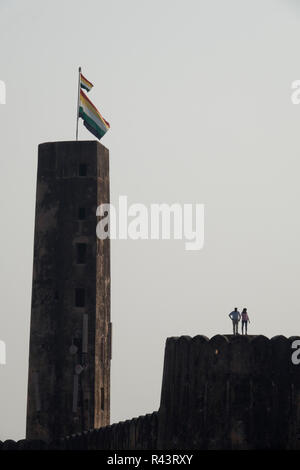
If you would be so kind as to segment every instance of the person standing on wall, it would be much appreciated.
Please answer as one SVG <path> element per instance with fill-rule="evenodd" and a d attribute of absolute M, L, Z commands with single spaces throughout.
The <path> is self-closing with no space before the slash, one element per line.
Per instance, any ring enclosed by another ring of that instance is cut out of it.
<path fill-rule="evenodd" d="M 247 308 L 243 308 L 241 315 L 242 321 L 242 334 L 244 334 L 244 328 L 245 330 L 245 335 L 247 335 L 247 327 L 248 321 L 250 324 L 250 320 L 247 312 Z"/>
<path fill-rule="evenodd" d="M 238 311 L 237 306 L 229 315 L 230 319 L 231 318 L 233 326 L 233 334 L 236 335 L 238 334 L 238 324 L 240 320 L 241 316 L 240 312 Z"/>

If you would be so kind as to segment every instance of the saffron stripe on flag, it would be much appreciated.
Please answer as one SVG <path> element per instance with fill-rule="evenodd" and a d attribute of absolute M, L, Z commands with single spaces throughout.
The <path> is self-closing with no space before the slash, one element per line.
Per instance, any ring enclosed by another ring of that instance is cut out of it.
<path fill-rule="evenodd" d="M 93 86 L 93 84 L 86 79 L 83 75 L 84 74 L 80 73 L 80 85 L 82 89 L 83 87 L 86 91 L 90 91 Z"/>
<path fill-rule="evenodd" d="M 100 140 L 104 135 L 110 127 L 110 124 L 105 120 L 97 109 L 93 104 L 87 97 L 84 92 L 80 89 L 80 97 L 79 116 L 83 119 L 85 127 L 92 133 Z"/>

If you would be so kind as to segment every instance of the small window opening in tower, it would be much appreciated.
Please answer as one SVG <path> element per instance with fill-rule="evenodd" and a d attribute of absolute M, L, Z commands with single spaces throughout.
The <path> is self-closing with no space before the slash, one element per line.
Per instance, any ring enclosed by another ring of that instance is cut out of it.
<path fill-rule="evenodd" d="M 83 288 L 76 288 L 75 291 L 75 306 L 78 307 L 84 307 L 85 305 L 85 289 Z"/>
<path fill-rule="evenodd" d="M 78 210 L 78 219 L 81 220 L 85 220 L 86 218 L 86 208 L 84 207 L 79 207 Z"/>
<path fill-rule="evenodd" d="M 104 410 L 104 389 L 105 388 L 101 387 L 101 410 Z"/>
<path fill-rule="evenodd" d="M 76 258 L 77 264 L 85 264 L 86 262 L 87 244 L 85 243 L 77 243 L 76 246 Z"/>
<path fill-rule="evenodd" d="M 80 164 L 79 167 L 79 176 L 87 176 L 87 165 L 85 164 Z"/>

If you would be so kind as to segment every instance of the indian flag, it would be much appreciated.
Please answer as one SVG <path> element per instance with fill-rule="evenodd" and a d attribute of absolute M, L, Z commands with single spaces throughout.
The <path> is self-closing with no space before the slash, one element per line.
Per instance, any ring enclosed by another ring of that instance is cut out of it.
<path fill-rule="evenodd" d="M 84 89 L 89 92 L 93 86 L 93 84 L 86 79 L 82 74 L 81 72 L 80 75 L 80 87 Z"/>
<path fill-rule="evenodd" d="M 110 124 L 105 120 L 97 109 L 82 90 L 80 90 L 79 115 L 83 119 L 85 127 L 100 140 L 108 130 L 110 128 Z"/>

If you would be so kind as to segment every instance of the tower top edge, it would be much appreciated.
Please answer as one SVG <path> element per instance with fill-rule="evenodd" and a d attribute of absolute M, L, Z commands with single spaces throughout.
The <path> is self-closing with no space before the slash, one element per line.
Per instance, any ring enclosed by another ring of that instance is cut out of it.
<path fill-rule="evenodd" d="M 43 142 L 39 144 L 38 143 L 38 148 L 40 148 L 44 146 L 61 146 L 59 145 L 67 146 L 65 145 L 72 146 L 79 146 L 77 147 L 87 144 L 95 144 L 99 147 L 101 147 L 107 150 L 109 149 L 106 147 L 101 143 L 97 140 L 77 140 L 79 141 L 73 140 L 69 140 L 71 141 L 61 141 Z"/>

